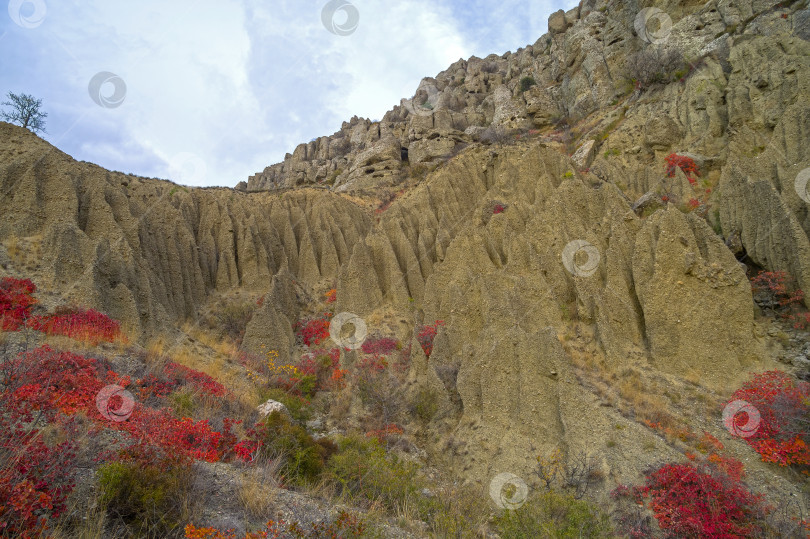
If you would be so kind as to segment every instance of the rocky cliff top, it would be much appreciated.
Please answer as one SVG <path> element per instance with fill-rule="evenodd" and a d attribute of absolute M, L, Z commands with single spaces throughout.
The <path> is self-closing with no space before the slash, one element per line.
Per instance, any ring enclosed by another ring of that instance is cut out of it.
<path fill-rule="evenodd" d="M 105 311 L 145 337 L 178 320 L 194 320 L 211 296 L 239 289 L 267 297 L 247 327 L 243 348 L 256 351 L 269 343 L 284 361 L 297 356 L 293 325 L 306 309 L 306 292 L 336 287 L 336 312 L 354 312 L 379 332 L 412 342 L 408 393 L 435 391 L 439 411 L 429 425 L 437 435 L 428 452 L 471 482 L 506 470 L 528 475 L 538 451 L 613 447 L 606 469 L 615 483 L 639 476 L 646 445 L 662 445 L 656 435 L 633 419 L 653 404 L 631 388 L 644 387 L 680 410 L 663 389 L 698 386 L 721 397 L 751 373 L 774 366 L 762 325 L 757 321 L 748 277 L 759 268 L 789 273 L 803 290 L 810 290 L 810 194 L 810 12 L 805 1 L 657 1 L 659 27 L 638 26 L 639 3 L 584 0 L 578 8 L 550 16 L 549 33 L 518 52 L 459 61 L 435 77 L 424 79 L 415 93 L 376 122 L 354 118 L 333 135 L 300 145 L 282 163 L 270 166 L 236 189 L 186 189 L 166 182 L 110 172 L 70 158 L 21 128 L 0 122 L 0 239 L 26 238 L 42 245 L 41 282 Z M 413 338 L 416 325 L 444 320 L 429 358 Z M 755 467 L 756 481 L 787 488 L 787 479 Z M 592 372 L 613 373 L 602 394 L 588 378 Z M 621 388 L 627 409 L 608 396 L 612 385 Z M 701 427 L 723 431 L 704 417 Z M 662 446 L 659 455 L 680 455 Z"/>

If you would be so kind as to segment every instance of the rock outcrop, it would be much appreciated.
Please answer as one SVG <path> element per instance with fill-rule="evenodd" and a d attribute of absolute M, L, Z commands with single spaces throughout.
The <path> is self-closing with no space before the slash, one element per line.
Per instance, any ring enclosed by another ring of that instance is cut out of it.
<path fill-rule="evenodd" d="M 807 9 L 802 2 L 661 2 L 673 24 L 666 44 L 690 58 L 646 87 L 634 85 L 627 70 L 630 54 L 661 52 L 634 30 L 637 4 L 585 0 L 574 10 L 552 14 L 547 35 L 513 53 L 457 61 L 435 77 L 423 79 L 416 92 L 376 122 L 354 118 L 333 135 L 300 145 L 284 160 L 251 177 L 237 189 L 189 189 L 164 181 L 111 172 L 70 158 L 23 129 L 0 123 L 0 239 L 41 236 L 48 282 L 146 334 L 178 320 L 194 318 L 209 294 L 240 287 L 266 296 L 245 333 L 245 347 L 258 353 L 262 345 L 278 350 L 281 361 L 290 359 L 294 344 L 292 326 L 301 313 L 293 287 L 337 283 L 336 312 L 347 311 L 372 321 L 391 311 L 418 322 L 446 321 L 428 358 L 413 340 L 409 392 L 433 391 L 440 408 L 432 426 L 446 433 L 431 449 L 464 477 L 481 479 L 504 470 L 526 473 L 538 451 L 606 443 L 605 428 L 624 419 L 578 385 L 571 359 L 559 341 L 573 319 L 593 333 L 590 351 L 614 371 L 632 365 L 671 377 L 689 377 L 720 393 L 766 363 L 753 331 L 753 303 L 747 277 L 734 254 L 762 268 L 787 271 L 810 290 L 810 195 L 797 187 L 810 163 L 810 45 L 806 38 Z M 363 195 L 403 184 L 408 188 L 389 206 L 372 213 Z M 689 178 L 680 168 L 667 175 L 664 158 L 674 152 L 694 159 L 700 174 Z M 612 464 L 617 477 L 639 471 L 632 454 L 618 454 Z M 634 423 L 626 437 L 651 444 L 654 436 Z M 406 323 L 400 337 L 413 339 L 413 328 Z"/>

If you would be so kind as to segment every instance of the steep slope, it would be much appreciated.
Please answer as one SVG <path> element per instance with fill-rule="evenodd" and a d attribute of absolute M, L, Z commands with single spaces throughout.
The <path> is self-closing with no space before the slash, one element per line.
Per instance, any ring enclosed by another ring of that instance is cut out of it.
<path fill-rule="evenodd" d="M 756 333 L 753 302 L 745 265 L 789 272 L 803 289 L 810 287 L 808 195 L 795 187 L 810 164 L 810 51 L 807 2 L 657 2 L 673 24 L 666 44 L 687 59 L 659 65 L 664 49 L 635 35 L 638 3 L 585 0 L 574 10 L 552 14 L 547 35 L 517 53 L 456 62 L 375 123 L 355 118 L 334 135 L 301 145 L 287 158 L 234 189 L 187 189 L 168 182 L 116 173 L 75 161 L 22 129 L 0 123 L 0 238 L 42 236 L 45 273 L 51 285 L 124 321 L 142 336 L 182 319 L 195 317 L 210 294 L 241 287 L 268 296 L 247 329 L 244 347 L 277 346 L 284 361 L 293 353 L 292 325 L 301 313 L 294 287 L 337 283 L 337 311 L 353 312 L 381 332 L 386 314 L 405 321 L 396 330 L 412 342 L 409 392 L 434 391 L 441 409 L 428 426 L 430 454 L 467 479 L 482 481 L 502 471 L 528 475 L 538 453 L 561 447 L 568 453 L 608 446 L 618 428 L 626 429 L 619 448 L 603 459 L 613 481 L 633 480 L 644 466 L 643 447 L 653 444 L 660 459 L 679 454 L 586 387 L 565 336 L 569 333 L 610 372 L 641 370 L 664 385 L 690 380 L 723 396 L 751 372 L 773 367 Z M 444 320 L 429 358 L 413 337 L 414 325 Z M 672 153 L 691 156 L 700 172 L 699 180 L 678 169 L 667 175 L 665 158 Z M 409 189 L 374 215 L 369 200 L 404 185 Z M 653 63 L 655 78 L 627 80 L 645 74 L 630 58 Z M 786 488 L 786 479 L 759 469 L 759 480 Z"/>
<path fill-rule="evenodd" d="M 371 219 L 358 206 L 334 194 L 312 190 L 273 194 L 246 195 L 227 189 L 189 189 L 164 181 L 147 179 L 109 171 L 87 163 L 79 163 L 20 128 L 4 123 L 0 124 L 0 180 L 3 210 L 0 236 L 43 236 L 44 263 L 53 286 L 72 291 L 74 296 L 103 308 L 129 325 L 135 333 L 154 330 L 179 319 L 195 316 L 209 291 L 241 287 L 264 292 L 273 277 L 283 266 L 308 282 L 336 278 L 339 266 L 347 261 L 355 242 L 367 233 Z"/>

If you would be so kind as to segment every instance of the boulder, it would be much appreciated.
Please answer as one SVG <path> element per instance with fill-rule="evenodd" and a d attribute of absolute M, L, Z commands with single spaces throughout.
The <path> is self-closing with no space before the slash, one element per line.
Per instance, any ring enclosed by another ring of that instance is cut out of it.
<path fill-rule="evenodd" d="M 572 157 L 572 160 L 577 168 L 580 170 L 589 168 L 594 156 L 594 149 L 595 141 L 591 139 L 583 143 L 575 152 Z"/>
<path fill-rule="evenodd" d="M 568 22 L 566 19 L 566 13 L 561 9 L 549 15 L 548 22 L 548 29 L 551 34 L 559 34 L 563 33 L 567 30 L 568 26 Z"/>
<path fill-rule="evenodd" d="M 448 155 L 457 144 L 456 138 L 445 136 L 438 136 L 437 132 L 433 138 L 428 138 L 412 141 L 409 147 L 409 161 L 414 164 L 418 163 L 429 162 Z"/>
<path fill-rule="evenodd" d="M 682 130 L 677 123 L 673 119 L 666 115 L 659 114 L 650 117 L 645 126 L 644 130 L 645 144 L 649 147 L 655 150 L 667 150 L 677 141 L 683 136 Z"/>
<path fill-rule="evenodd" d="M 257 407 L 260 417 L 264 417 L 276 411 L 277 411 L 291 419 L 291 415 L 288 409 L 283 403 L 270 399 Z"/>

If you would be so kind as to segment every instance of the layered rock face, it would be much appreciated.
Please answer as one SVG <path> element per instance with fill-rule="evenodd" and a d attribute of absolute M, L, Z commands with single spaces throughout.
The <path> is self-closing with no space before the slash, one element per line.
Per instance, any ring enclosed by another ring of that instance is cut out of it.
<path fill-rule="evenodd" d="M 259 193 L 249 195 L 228 189 L 188 189 L 168 182 L 107 171 L 94 165 L 76 161 L 22 129 L 3 122 L 0 126 L 0 186 L 3 194 L 0 238 L 42 235 L 46 269 L 54 286 L 103 309 L 128 324 L 136 333 L 155 330 L 180 319 L 194 317 L 210 292 L 242 287 L 262 293 L 270 289 L 273 277 L 283 269 L 308 282 L 337 278 L 338 269 L 348 261 L 355 242 L 368 233 L 372 219 L 354 204 L 326 191 L 305 190 L 281 194 Z"/>
<path fill-rule="evenodd" d="M 210 293 L 240 287 L 268 295 L 247 328 L 245 346 L 271 345 L 287 357 L 293 345 L 292 325 L 300 314 L 293 287 L 337 281 L 337 308 L 372 320 L 386 310 L 417 322 L 445 321 L 428 359 L 417 344 L 412 345 L 411 391 L 435 390 L 442 408 L 433 425 L 461 444 L 442 438 L 433 449 L 466 478 L 488 477 L 501 471 L 528 472 L 539 449 L 603 447 L 616 414 L 579 386 L 559 338 L 574 317 L 594 333 L 593 348 L 611 367 L 640 366 L 671 376 L 692 378 L 723 392 L 752 370 L 764 368 L 764 356 L 753 334 L 753 303 L 742 260 L 767 269 L 789 271 L 804 290 L 810 287 L 810 228 L 802 172 L 810 166 L 810 49 L 807 8 L 800 1 L 785 7 L 775 2 L 658 2 L 673 24 L 666 43 L 693 60 L 667 75 L 667 83 L 637 89 L 628 79 L 626 63 L 631 54 L 653 50 L 634 28 L 638 5 L 584 0 L 577 9 L 551 16 L 548 34 L 518 52 L 457 61 L 376 122 L 353 118 L 337 134 L 298 146 L 286 160 L 250 178 L 242 190 L 185 188 L 163 181 L 115 173 L 75 161 L 20 128 L 0 123 L 0 238 L 42 235 L 48 280 L 144 333 L 195 314 Z M 417 165 L 438 165 L 376 219 L 355 194 L 396 185 Z M 700 171 L 699 180 L 665 173 L 664 158 L 672 152 L 692 156 Z M 665 202 L 653 212 L 663 193 L 683 205 L 694 196 L 703 210 L 691 214 Z M 637 469 L 633 454 L 618 454 L 612 462 L 619 475 Z M 651 443 L 655 436 L 631 423 L 627 437 Z M 451 382 L 439 374 L 448 366 L 459 373 Z M 412 324 L 400 337 L 412 336 Z"/>

